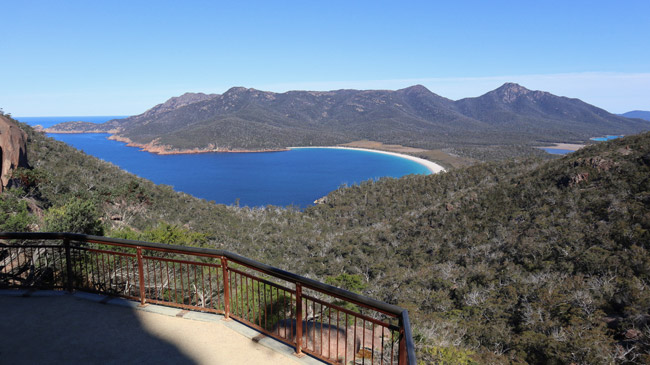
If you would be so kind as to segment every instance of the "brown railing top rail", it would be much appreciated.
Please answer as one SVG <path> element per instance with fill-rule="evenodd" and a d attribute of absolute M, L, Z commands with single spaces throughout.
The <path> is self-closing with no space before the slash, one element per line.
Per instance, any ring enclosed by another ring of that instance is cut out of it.
<path fill-rule="evenodd" d="M 410 322 L 407 310 L 398 306 L 386 303 L 311 279 L 229 252 L 225 250 L 171 245 L 158 243 L 121 239 L 90 235 L 70 233 L 38 232 L 0 232 L 0 239 L 21 239 L 36 240 L 40 239 L 49 240 L 55 239 L 125 246 L 130 247 L 139 247 L 165 251 L 211 257 L 225 257 L 237 263 L 253 268 L 262 272 L 290 282 L 299 283 L 308 287 L 336 297 L 398 317 L 403 328 L 409 362 L 411 364 L 415 364 L 415 354 Z"/>

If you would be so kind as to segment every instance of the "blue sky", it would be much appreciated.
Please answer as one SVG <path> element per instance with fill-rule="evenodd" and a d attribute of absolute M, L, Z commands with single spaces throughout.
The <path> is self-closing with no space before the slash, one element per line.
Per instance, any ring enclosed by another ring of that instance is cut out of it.
<path fill-rule="evenodd" d="M 173 96 L 188 92 L 222 93 L 234 85 L 280 92 L 293 89 L 324 90 L 347 88 L 370 89 L 395 89 L 421 83 L 434 92 L 452 99 L 477 96 L 510 81 L 563 96 L 575 97 L 617 113 L 637 109 L 650 110 L 650 1 L 372 1 L 243 1 L 231 2 L 203 1 L 2 1 L 3 20 L 0 29 L 0 108 L 17 116 L 72 115 L 135 115 Z"/>

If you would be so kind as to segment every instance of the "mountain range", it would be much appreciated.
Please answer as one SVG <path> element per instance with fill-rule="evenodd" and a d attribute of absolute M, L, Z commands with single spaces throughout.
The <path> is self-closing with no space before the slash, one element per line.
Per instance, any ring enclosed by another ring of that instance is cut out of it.
<path fill-rule="evenodd" d="M 508 83 L 481 96 L 454 101 L 435 94 L 423 86 L 417 85 L 395 91 L 381 90 L 293 91 L 276 93 L 241 87 L 233 87 L 223 94 L 186 93 L 155 106 L 141 114 L 100 124 L 77 122 L 60 124 L 48 129 L 47 132 L 110 132 L 117 138 L 152 151 L 223 151 L 283 149 L 289 146 L 317 146 L 341 144 L 359 140 L 368 140 L 424 148 L 438 148 L 462 145 L 532 145 L 551 142 L 582 142 L 591 137 L 608 134 L 632 134 L 650 129 L 650 123 L 640 119 L 632 119 L 616 115 L 576 99 L 561 97 L 542 91 L 533 91 L 514 83 Z"/>

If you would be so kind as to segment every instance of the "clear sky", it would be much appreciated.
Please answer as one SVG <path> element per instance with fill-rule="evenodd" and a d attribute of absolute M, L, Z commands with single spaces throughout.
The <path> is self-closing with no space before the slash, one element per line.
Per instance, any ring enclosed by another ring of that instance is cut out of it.
<path fill-rule="evenodd" d="M 346 88 L 369 89 L 396 89 L 420 83 L 439 95 L 454 99 L 480 95 L 510 80 L 524 86 L 580 99 L 616 113 L 637 109 L 650 110 L 650 0 L 625 1 L 529 0 L 503 1 L 350 1 L 160 1 L 61 1 L 1 0 L 0 43 L 0 108 L 16 116 L 93 115 L 131 115 L 185 92 L 222 93 L 234 85 L 279 92 L 295 89 L 322 90 Z"/>

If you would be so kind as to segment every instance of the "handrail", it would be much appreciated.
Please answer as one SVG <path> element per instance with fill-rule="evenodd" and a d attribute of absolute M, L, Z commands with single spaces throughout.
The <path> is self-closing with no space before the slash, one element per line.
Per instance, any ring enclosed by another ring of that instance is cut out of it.
<path fill-rule="evenodd" d="M 189 254 L 200 256 L 218 258 L 224 257 L 238 264 L 252 268 L 266 274 L 333 296 L 398 318 L 400 322 L 400 330 L 402 337 L 399 344 L 400 348 L 399 355 L 401 363 L 415 364 L 415 353 L 410 323 L 407 310 L 398 306 L 383 302 L 311 279 L 253 260 L 225 250 L 217 249 L 180 246 L 99 236 L 71 233 L 41 232 L 0 232 L 0 239 L 57 240 L 85 242 L 114 245 L 139 249 L 152 249 L 174 253 Z"/>

